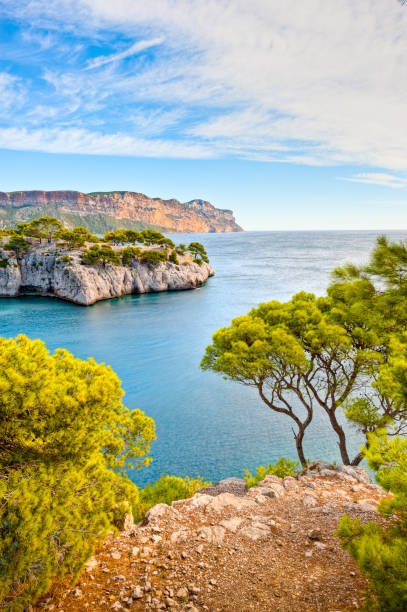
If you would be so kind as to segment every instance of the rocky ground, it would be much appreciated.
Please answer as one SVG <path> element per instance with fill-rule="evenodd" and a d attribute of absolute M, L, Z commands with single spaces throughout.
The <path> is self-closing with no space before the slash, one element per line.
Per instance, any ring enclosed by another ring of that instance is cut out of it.
<path fill-rule="evenodd" d="M 346 512 L 363 520 L 379 519 L 375 509 L 384 492 L 371 482 L 366 472 L 361 468 L 334 466 L 320 462 L 312 464 L 300 477 L 280 479 L 270 475 L 258 486 L 248 490 L 243 480 L 229 479 L 190 499 L 174 502 L 172 507 L 160 504 L 149 511 L 144 525 L 137 526 L 127 523 L 125 530 L 116 537 L 110 537 L 90 561 L 75 587 L 66 583 L 56 583 L 50 593 L 35 609 L 62 612 L 122 610 L 178 610 L 223 612 L 248 611 L 302 612 L 347 611 L 360 609 L 367 584 L 349 555 L 342 550 L 334 534 L 340 517 Z"/>

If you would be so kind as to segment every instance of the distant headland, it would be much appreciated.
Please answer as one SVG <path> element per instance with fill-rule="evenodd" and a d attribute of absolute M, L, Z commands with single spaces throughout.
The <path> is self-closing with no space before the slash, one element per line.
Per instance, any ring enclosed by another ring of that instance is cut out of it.
<path fill-rule="evenodd" d="M 152 228 L 139 231 L 125 229 L 107 232 L 103 237 L 94 236 L 84 227 L 76 227 L 71 230 L 64 227 L 58 219 L 50 217 L 41 217 L 30 222 L 18 224 L 16 228 L 0 229 L 0 297 L 17 297 L 23 295 L 34 295 L 55 297 L 86 306 L 102 300 L 130 294 L 192 289 L 203 285 L 214 273 L 204 248 L 199 242 L 176 245 L 167 237 Z"/>
<path fill-rule="evenodd" d="M 0 192 L 0 227 L 6 227 L 30 220 L 40 216 L 51 216 L 57 218 L 69 227 L 80 225 L 92 232 L 100 234 L 110 230 L 121 228 L 140 230 L 150 228 L 169 233 L 239 232 L 244 230 L 236 223 L 232 210 L 218 209 L 208 202 L 200 199 L 182 203 L 175 199 L 164 200 L 160 198 L 152 198 L 140 193 L 127 191 L 95 192 L 86 194 L 78 191 L 18 191 L 14 192 Z"/>

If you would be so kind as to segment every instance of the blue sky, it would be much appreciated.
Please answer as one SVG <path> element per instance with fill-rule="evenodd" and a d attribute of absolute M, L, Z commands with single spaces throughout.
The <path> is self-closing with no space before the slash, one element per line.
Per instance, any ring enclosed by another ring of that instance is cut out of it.
<path fill-rule="evenodd" d="M 341 0 L 250 0 L 158 0 L 148 3 L 142 0 L 0 0 L 0 191 L 27 189 L 132 190 L 166 198 L 175 197 L 183 201 L 201 197 L 221 208 L 231 208 L 245 229 L 376 229 L 407 228 L 407 9 L 395 0 Z"/>

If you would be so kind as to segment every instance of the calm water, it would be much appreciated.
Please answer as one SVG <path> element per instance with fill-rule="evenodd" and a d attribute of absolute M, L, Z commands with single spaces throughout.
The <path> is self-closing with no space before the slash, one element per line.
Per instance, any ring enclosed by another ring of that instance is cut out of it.
<path fill-rule="evenodd" d="M 63 346 L 80 358 L 92 356 L 98 361 L 110 364 L 122 380 L 127 407 L 142 409 L 156 421 L 158 439 L 152 446 L 153 462 L 150 467 L 137 473 L 135 479 L 139 483 L 154 479 L 163 472 L 178 475 L 201 475 L 212 480 L 232 475 L 240 475 L 245 467 L 251 469 L 284 456 L 296 458 L 290 421 L 270 411 L 258 398 L 255 391 L 222 379 L 214 374 L 200 371 L 199 364 L 212 333 L 229 322 L 232 317 L 242 314 L 261 301 L 289 299 L 292 294 L 302 289 L 323 295 L 332 268 L 346 261 L 364 262 L 374 243 L 378 232 L 251 232 L 240 234 L 212 234 L 177 236 L 178 243 L 197 239 L 206 246 L 216 274 L 203 288 L 193 291 L 131 296 L 104 302 L 85 308 L 46 298 L 0 299 L 0 335 L 10 337 L 22 333 L 44 340 L 50 350 Z M 309 458 L 339 459 L 336 443 L 322 414 L 308 431 L 306 453 Z M 385 232 L 393 239 L 407 238 L 407 232 Z M 357 437 L 353 435 L 353 447 L 357 447 Z"/>

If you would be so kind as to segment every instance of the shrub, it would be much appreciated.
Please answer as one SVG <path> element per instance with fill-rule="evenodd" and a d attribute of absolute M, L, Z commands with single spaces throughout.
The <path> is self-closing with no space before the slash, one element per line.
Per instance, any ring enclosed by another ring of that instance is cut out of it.
<path fill-rule="evenodd" d="M 360 569 L 369 579 L 370 590 L 365 605 L 365 610 L 370 612 L 397 612 L 407 609 L 407 439 L 398 436 L 389 441 L 383 433 L 378 436 L 370 435 L 369 440 L 369 450 L 365 447 L 363 451 L 368 461 L 369 467 L 377 471 L 377 480 L 382 487 L 394 494 L 392 498 L 382 500 L 379 506 L 379 512 L 390 521 L 384 527 L 375 522 L 361 523 L 359 519 L 353 519 L 346 515 L 341 519 L 337 533 L 343 546 L 355 559 Z"/>
<path fill-rule="evenodd" d="M 177 253 L 180 255 L 184 255 L 187 249 L 186 245 L 184 243 L 180 243 L 176 248 Z"/>
<path fill-rule="evenodd" d="M 83 246 L 86 242 L 99 243 L 99 238 L 90 233 L 85 227 L 77 226 L 71 231 L 65 228 L 62 229 L 57 233 L 57 237 L 67 244 L 71 248 L 77 248 Z"/>
<path fill-rule="evenodd" d="M 167 251 L 147 250 L 142 252 L 141 259 L 142 262 L 154 265 L 164 261 L 167 261 L 168 257 Z"/>
<path fill-rule="evenodd" d="M 177 265 L 179 265 L 179 261 L 178 259 L 176 250 L 172 250 L 169 257 L 169 261 Z"/>
<path fill-rule="evenodd" d="M 21 236 L 16 235 L 12 235 L 10 239 L 3 247 L 4 249 L 9 251 L 13 251 L 17 254 L 28 250 L 29 246 L 28 242 Z"/>
<path fill-rule="evenodd" d="M 65 255 L 60 258 L 60 262 L 69 263 L 71 262 L 71 257 L 67 256 L 69 255 Z"/>
<path fill-rule="evenodd" d="M 131 264 L 132 259 L 137 258 L 142 255 L 141 254 L 141 249 L 137 247 L 127 247 L 123 249 L 122 249 L 120 253 L 120 255 L 123 265 L 127 265 Z"/>
<path fill-rule="evenodd" d="M 204 247 L 201 243 L 195 242 L 191 242 L 188 247 L 188 251 L 192 254 L 196 262 L 200 265 L 202 264 L 202 260 L 209 264 L 209 259 L 208 259 L 206 251 Z"/>
<path fill-rule="evenodd" d="M 141 234 L 143 238 L 145 243 L 148 245 L 156 244 L 160 244 L 160 241 L 165 241 L 166 239 L 164 235 L 160 232 L 152 229 L 144 229 L 146 230 L 142 230 Z"/>
<path fill-rule="evenodd" d="M 283 457 L 284 458 L 279 459 L 275 465 L 271 464 L 268 467 L 260 466 L 256 469 L 256 474 L 252 475 L 249 470 L 244 471 L 245 475 L 244 478 L 247 483 L 249 488 L 255 486 L 260 482 L 268 475 L 274 475 L 283 478 L 289 476 L 293 476 L 300 471 L 300 466 L 298 462 L 287 459 Z"/>
<path fill-rule="evenodd" d="M 202 488 L 211 484 L 210 482 L 204 482 L 200 476 L 195 479 L 188 477 L 183 478 L 162 474 L 159 480 L 152 484 L 148 483 L 139 493 L 139 502 L 135 516 L 135 520 L 140 521 L 143 519 L 146 513 L 150 508 L 159 503 L 164 503 L 170 505 L 174 501 L 187 498 L 192 496 L 196 493 L 198 489 Z"/>
<path fill-rule="evenodd" d="M 77 575 L 96 546 L 125 514 L 129 502 L 134 509 L 138 503 L 138 488 L 123 474 L 126 468 L 137 469 L 150 461 L 145 456 L 154 437 L 154 422 L 138 410 L 130 411 L 122 405 L 123 392 L 118 378 L 111 368 L 93 360 L 83 361 L 60 349 L 51 355 L 41 341 L 19 336 L 15 339 L 0 339 L 0 601 L 7 601 L 7 610 L 20 611 L 48 590 L 53 576 Z"/>
<path fill-rule="evenodd" d="M 5 268 L 8 266 L 8 262 L 9 263 L 7 258 L 3 256 L 1 256 L 0 259 L 0 268 Z"/>
<path fill-rule="evenodd" d="M 119 254 L 110 247 L 105 245 L 101 246 L 96 244 L 90 247 L 89 250 L 85 250 L 82 254 L 81 258 L 83 263 L 90 265 L 96 265 L 101 264 L 105 267 L 107 263 L 112 263 L 115 265 L 120 265 L 120 259 Z"/>

